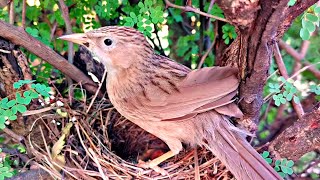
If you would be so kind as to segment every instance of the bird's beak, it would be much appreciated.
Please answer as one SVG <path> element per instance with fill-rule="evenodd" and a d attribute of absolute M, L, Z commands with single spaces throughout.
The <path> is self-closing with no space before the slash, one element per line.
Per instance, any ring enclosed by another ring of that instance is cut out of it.
<path fill-rule="evenodd" d="M 86 34 L 82 33 L 79 33 L 75 34 L 65 35 L 58 38 L 59 39 L 65 40 L 71 42 L 78 44 L 83 45 L 88 43 L 88 38 Z"/>

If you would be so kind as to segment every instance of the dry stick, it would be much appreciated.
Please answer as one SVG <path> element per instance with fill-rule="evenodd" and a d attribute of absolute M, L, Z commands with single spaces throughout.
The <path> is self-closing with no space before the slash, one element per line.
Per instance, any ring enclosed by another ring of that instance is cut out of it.
<path fill-rule="evenodd" d="M 10 24 L 14 24 L 15 11 L 14 10 L 14 0 L 11 0 L 8 6 L 9 6 L 9 22 Z"/>
<path fill-rule="evenodd" d="M 20 136 L 11 130 L 7 128 L 4 128 L 3 130 L 6 134 L 10 136 L 18 142 L 20 142 L 24 139 L 23 136 Z"/>
<path fill-rule="evenodd" d="M 200 180 L 200 174 L 199 165 L 199 161 L 198 157 L 197 148 L 194 148 L 194 155 L 195 169 L 195 178 L 196 180 Z"/>
<path fill-rule="evenodd" d="M 211 18 L 212 18 L 225 22 L 229 23 L 229 21 L 223 18 L 221 18 L 217 16 L 212 15 L 201 11 L 190 6 L 180 6 L 172 3 L 168 0 L 165 0 L 165 2 L 167 6 L 179 9 L 186 11 L 193 12 L 201 15 L 204 16 Z"/>
<path fill-rule="evenodd" d="M 66 34 L 72 34 L 72 28 L 68 10 L 68 8 L 64 2 L 64 0 L 59 0 L 59 3 L 60 9 L 66 25 Z M 68 42 L 68 62 L 71 64 L 73 64 L 73 51 L 74 47 L 72 42 Z M 72 101 L 74 93 L 74 91 L 72 87 L 72 79 L 69 77 L 67 77 L 67 79 L 69 90 L 69 101 L 72 106 Z"/>
<path fill-rule="evenodd" d="M 23 2 L 22 13 L 22 28 L 25 29 L 26 27 L 26 0 L 23 0 L 22 4 Z"/>
<path fill-rule="evenodd" d="M 202 56 L 197 68 L 200 69 L 202 66 L 206 58 L 209 54 L 213 48 L 215 43 L 216 38 L 216 34 L 214 37 L 214 39 L 211 45 L 204 55 Z"/>
<path fill-rule="evenodd" d="M 288 74 L 280 52 L 278 44 L 276 44 L 278 43 L 274 44 L 274 53 L 275 59 L 279 69 L 280 73 L 286 80 L 290 78 Z M 301 105 L 301 103 L 291 102 L 293 107 L 297 114 L 300 120 L 301 119 L 302 119 L 303 114 L 304 116 L 304 111 Z"/>
<path fill-rule="evenodd" d="M 22 28 L 16 27 L 5 22 L 0 20 L 0 36 L 8 40 L 17 45 L 23 46 L 25 48 L 29 51 L 47 62 L 52 65 L 66 75 L 78 82 L 82 82 L 82 83 L 87 90 L 92 93 L 95 93 L 97 89 L 96 84 L 82 72 L 77 68 L 73 65 L 68 63 L 64 58 L 42 43 L 24 31 Z"/>
<path fill-rule="evenodd" d="M 87 115 L 90 110 L 96 98 L 99 93 L 105 79 L 107 72 L 107 71 L 105 68 L 101 82 L 100 81 L 99 86 L 94 95 L 93 99 L 92 99 L 86 112 Z"/>
<path fill-rule="evenodd" d="M 97 156 L 94 151 L 90 148 L 88 148 L 89 151 L 93 157 L 93 160 L 96 164 L 98 168 L 100 174 L 103 180 L 108 180 L 109 178 L 108 179 L 102 169 L 101 165 L 97 157 Z"/>
<path fill-rule="evenodd" d="M 294 49 L 289 45 L 281 40 L 279 42 L 279 47 L 284 50 L 296 60 L 302 61 L 301 60 L 304 58 L 305 54 L 303 53 L 302 52 L 306 51 L 301 48 L 301 52 L 302 53 L 300 53 Z M 320 78 L 320 71 L 315 68 L 316 67 L 313 67 L 313 66 L 308 69 L 312 74 L 313 72 L 314 76 L 318 78 L 319 80 Z M 312 65 L 308 62 L 304 62 L 303 64 L 307 66 Z"/>

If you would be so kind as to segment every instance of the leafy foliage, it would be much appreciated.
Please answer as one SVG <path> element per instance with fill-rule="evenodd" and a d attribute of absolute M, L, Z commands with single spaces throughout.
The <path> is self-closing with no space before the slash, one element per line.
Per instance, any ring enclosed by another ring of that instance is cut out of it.
<path fill-rule="evenodd" d="M 40 97 L 38 96 L 49 97 L 49 93 L 51 90 L 50 88 L 42 84 L 33 84 L 34 81 L 28 80 L 21 80 L 13 84 L 13 87 L 16 89 L 22 88 L 21 87 L 26 84 L 31 84 L 31 89 L 27 91 L 21 92 L 17 92 L 15 95 L 15 99 L 9 100 L 9 98 L 8 97 L 4 98 L 0 101 L 0 129 L 4 129 L 5 127 L 5 122 L 8 120 L 16 120 L 17 118 L 17 114 L 19 113 L 23 113 L 27 111 L 27 107 L 26 106 L 30 104 L 33 99 L 36 99 Z"/>
<path fill-rule="evenodd" d="M 300 37 L 304 40 L 308 40 L 313 32 L 316 30 L 316 27 L 319 27 L 320 15 L 320 6 L 314 6 L 310 8 L 311 9 L 307 11 L 303 14 L 302 19 L 302 27 L 300 31 Z"/>
<path fill-rule="evenodd" d="M 279 173 L 279 175 L 283 178 L 287 176 L 287 175 L 291 175 L 293 174 L 293 170 L 292 168 L 294 164 L 295 163 L 291 160 L 288 161 L 285 157 L 284 159 L 278 160 L 275 161 L 274 167 L 275 171 Z M 273 161 L 269 156 L 271 154 L 267 151 L 264 151 L 261 155 L 266 161 L 267 163 L 271 165 Z"/>
<path fill-rule="evenodd" d="M 222 26 L 222 30 L 223 34 L 222 38 L 224 39 L 225 44 L 229 44 L 231 39 L 235 39 L 237 36 L 237 34 L 236 34 L 234 26 L 233 26 L 229 24 L 226 24 Z"/>
<path fill-rule="evenodd" d="M 269 83 L 270 91 L 271 93 L 275 93 L 273 96 L 273 100 L 274 100 L 276 105 L 279 106 L 282 104 L 284 104 L 288 102 L 286 101 L 290 101 L 293 99 L 295 103 L 299 103 L 300 101 L 300 100 L 296 93 L 297 93 L 297 88 L 292 84 L 294 83 L 286 81 L 284 77 L 281 77 L 279 78 L 282 83 L 284 83 L 284 89 L 282 90 L 280 90 L 280 85 L 278 84 Z"/>

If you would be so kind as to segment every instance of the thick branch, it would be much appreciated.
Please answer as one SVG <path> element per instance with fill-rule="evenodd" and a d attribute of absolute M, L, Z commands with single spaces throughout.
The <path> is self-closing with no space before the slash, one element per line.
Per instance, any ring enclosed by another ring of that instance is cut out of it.
<path fill-rule="evenodd" d="M 51 49 L 28 34 L 22 28 L 16 27 L 7 23 L 0 21 L 0 36 L 8 40 L 17 45 L 19 45 L 25 48 L 32 53 L 36 55 L 49 63 L 66 75 L 78 82 L 81 82 L 84 86 L 89 92 L 94 93 L 98 89 L 95 83 L 78 69 L 67 61 L 62 57 Z"/>
<path fill-rule="evenodd" d="M 271 143 L 269 147 L 269 151 L 277 157 L 275 158 L 286 158 L 291 159 L 295 161 L 299 159 L 303 155 L 308 152 L 315 150 L 320 149 L 320 109 L 319 107 L 312 112 L 305 114 L 302 119 L 300 119 L 291 126 L 284 131 Z"/>

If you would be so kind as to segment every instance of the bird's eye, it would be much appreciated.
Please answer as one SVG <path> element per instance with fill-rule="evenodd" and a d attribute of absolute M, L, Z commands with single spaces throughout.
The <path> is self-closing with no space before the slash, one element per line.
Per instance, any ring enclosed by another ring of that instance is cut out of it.
<path fill-rule="evenodd" d="M 113 44 L 111 43 L 113 43 L 111 39 L 105 39 L 104 41 L 105 45 L 109 46 Z"/>

